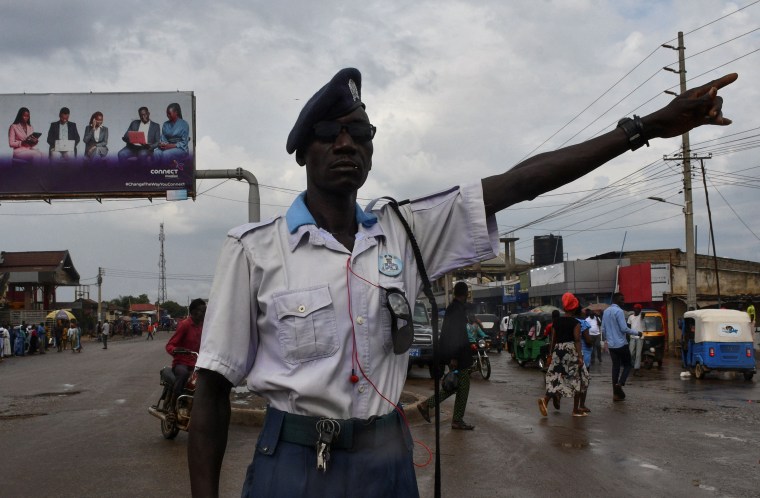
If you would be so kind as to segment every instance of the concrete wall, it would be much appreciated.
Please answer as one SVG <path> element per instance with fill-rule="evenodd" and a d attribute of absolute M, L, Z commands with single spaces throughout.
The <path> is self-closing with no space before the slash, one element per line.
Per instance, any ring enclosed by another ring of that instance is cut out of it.
<path fill-rule="evenodd" d="M 576 294 L 597 294 L 612 293 L 615 287 L 618 259 L 609 260 L 585 260 L 569 261 L 564 263 L 564 282 L 539 286 L 531 286 L 529 290 L 530 297 L 560 296 L 566 292 L 572 292 Z M 630 262 L 629 258 L 624 258 L 620 262 L 621 266 L 628 266 Z"/>

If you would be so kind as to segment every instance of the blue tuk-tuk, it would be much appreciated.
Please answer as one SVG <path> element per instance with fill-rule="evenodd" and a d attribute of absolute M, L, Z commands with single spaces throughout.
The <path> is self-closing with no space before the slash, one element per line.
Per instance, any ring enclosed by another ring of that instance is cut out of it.
<path fill-rule="evenodd" d="M 754 355 L 754 347 L 750 317 L 746 312 L 721 309 L 707 309 L 703 310 L 689 311 L 684 314 L 682 333 L 682 366 L 692 371 L 697 379 L 702 379 L 708 371 L 734 371 L 743 373 L 745 380 L 751 380 L 756 371 L 756 365 Z"/>

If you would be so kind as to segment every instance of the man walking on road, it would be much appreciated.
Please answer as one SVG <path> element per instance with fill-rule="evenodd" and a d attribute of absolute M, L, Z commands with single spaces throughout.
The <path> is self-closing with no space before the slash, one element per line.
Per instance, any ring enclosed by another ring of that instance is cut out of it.
<path fill-rule="evenodd" d="M 602 321 L 602 332 L 608 345 L 612 363 L 613 401 L 622 401 L 626 398 L 623 389 L 631 369 L 631 354 L 625 335 L 641 335 L 640 331 L 633 330 L 627 325 L 622 307 L 625 302 L 624 295 L 618 292 L 613 295 L 613 304 L 604 311 Z M 622 374 L 620 370 L 622 365 Z"/>
<path fill-rule="evenodd" d="M 109 320 L 105 320 L 102 327 L 102 336 L 103 348 L 101 349 L 107 349 L 107 343 L 110 330 L 110 325 L 108 321 Z"/>
<path fill-rule="evenodd" d="M 470 376 L 473 360 L 467 332 L 468 321 L 467 304 L 468 288 L 466 282 L 458 282 L 454 287 L 454 299 L 446 310 L 440 338 L 442 355 L 449 360 L 449 368 L 453 371 L 458 370 L 458 382 L 453 390 L 443 389 L 440 394 L 440 398 L 437 402 L 434 395 L 419 404 L 418 408 L 422 416 L 427 422 L 431 422 L 430 409 L 452 395 L 456 394 L 452 423 L 452 429 L 471 430 L 475 428 L 463 420 L 470 388 Z"/>
<path fill-rule="evenodd" d="M 630 338 L 629 347 L 632 359 L 633 373 L 634 376 L 640 376 L 640 369 L 643 345 L 643 339 L 639 336 L 633 336 Z M 634 305 L 634 314 L 629 316 L 627 323 L 631 329 L 642 332 L 644 331 L 644 317 L 641 312 L 642 306 L 638 303 Z"/>
<path fill-rule="evenodd" d="M 586 309 L 586 321 L 589 325 L 589 335 L 592 341 L 591 352 L 591 356 L 589 366 L 594 364 L 595 358 L 601 364 L 602 360 L 601 333 L 601 326 L 600 319 L 593 310 Z"/>

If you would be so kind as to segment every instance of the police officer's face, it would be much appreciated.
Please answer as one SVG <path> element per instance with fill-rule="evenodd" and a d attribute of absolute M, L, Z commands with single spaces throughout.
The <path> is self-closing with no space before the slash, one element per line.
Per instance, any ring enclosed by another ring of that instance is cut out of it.
<path fill-rule="evenodd" d="M 333 142 L 326 142 L 314 139 L 307 148 L 304 155 L 299 161 L 305 162 L 307 173 L 307 184 L 329 191 L 349 193 L 357 190 L 364 184 L 371 169 L 373 149 L 372 141 L 362 142 L 355 142 L 344 127 Z M 342 123 L 360 122 L 369 123 L 369 119 L 363 108 L 359 108 L 349 114 L 335 120 Z"/>

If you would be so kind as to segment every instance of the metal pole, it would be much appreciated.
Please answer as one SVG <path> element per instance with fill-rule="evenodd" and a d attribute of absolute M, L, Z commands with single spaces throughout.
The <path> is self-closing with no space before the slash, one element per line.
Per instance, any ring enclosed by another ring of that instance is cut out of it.
<path fill-rule="evenodd" d="M 227 179 L 246 180 L 249 184 L 249 197 L 248 202 L 249 222 L 256 222 L 260 221 L 260 202 L 258 182 L 255 176 L 248 171 L 241 168 L 236 169 L 216 170 L 196 170 L 195 174 L 196 178 L 209 179 Z"/>
<path fill-rule="evenodd" d="M 690 154 L 690 145 L 689 132 L 682 134 L 683 161 L 685 216 L 685 237 L 687 264 L 687 310 L 696 310 L 697 299 L 696 278 L 696 256 L 694 242 L 694 235 Z M 679 73 L 680 83 L 680 92 L 684 93 L 686 89 L 685 48 L 683 40 L 683 32 L 678 32 Z"/>
<path fill-rule="evenodd" d="M 97 282 L 98 286 L 98 321 L 103 321 L 102 314 L 102 277 L 104 273 L 102 267 L 99 267 L 98 270 Z"/>

